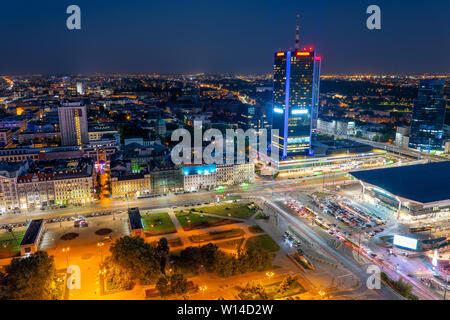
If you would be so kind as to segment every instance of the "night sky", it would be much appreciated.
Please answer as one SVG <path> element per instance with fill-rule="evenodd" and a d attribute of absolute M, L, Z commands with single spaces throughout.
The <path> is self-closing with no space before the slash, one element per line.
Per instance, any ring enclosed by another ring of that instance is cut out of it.
<path fill-rule="evenodd" d="M 323 73 L 437 73 L 450 72 L 450 25 L 449 20 L 450 0 L 405 1 L 353 0 L 334 1 L 314 0 L 305 1 L 228 0 L 173 0 L 169 1 L 135 0 L 76 0 L 4 1 L 0 6 L 0 74 L 39 73 L 92 73 L 96 72 L 161 73 L 231 72 L 236 73 L 256 73 L 271 72 L 274 52 L 279 48 L 289 49 L 294 46 L 295 26 L 295 16 L 298 11 L 301 15 L 301 45 L 314 46 L 323 58 Z M 81 7 L 82 27 L 81 31 L 69 31 L 66 27 L 66 7 L 74 3 Z M 367 30 L 366 25 L 366 7 L 374 3 L 381 7 L 381 30 Z"/>

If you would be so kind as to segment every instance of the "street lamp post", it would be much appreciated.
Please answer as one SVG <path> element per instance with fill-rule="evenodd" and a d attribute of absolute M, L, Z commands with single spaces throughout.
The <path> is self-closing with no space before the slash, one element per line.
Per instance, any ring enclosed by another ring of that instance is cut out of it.
<path fill-rule="evenodd" d="M 97 245 L 98 249 L 99 248 L 101 259 L 101 263 L 103 263 L 103 259 L 102 248 L 104 245 L 104 243 L 102 242 L 98 242 Z"/>

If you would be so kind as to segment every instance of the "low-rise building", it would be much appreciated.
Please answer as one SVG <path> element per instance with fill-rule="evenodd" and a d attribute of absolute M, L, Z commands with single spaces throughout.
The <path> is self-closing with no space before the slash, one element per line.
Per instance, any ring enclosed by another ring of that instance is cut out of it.
<path fill-rule="evenodd" d="M 12 210 L 17 208 L 26 209 L 55 204 L 83 204 L 93 201 L 94 189 L 94 183 L 93 162 L 91 158 L 79 158 L 70 160 L 63 159 L 42 161 L 37 161 L 29 160 L 17 163 L 0 162 L 0 184 L 2 195 L 0 199 L 2 211 Z"/>
<path fill-rule="evenodd" d="M 152 194 L 166 194 L 170 192 L 174 192 L 175 193 L 184 191 L 184 181 L 181 167 L 163 167 L 161 168 L 155 167 L 150 170 L 151 190 Z"/>
<path fill-rule="evenodd" d="M 204 165 L 184 165 L 183 171 L 184 181 L 184 190 L 188 192 L 196 191 L 202 189 L 209 189 L 213 188 L 217 185 L 216 170 L 216 164 L 206 164 Z"/>
<path fill-rule="evenodd" d="M 130 175 L 114 177 L 111 178 L 111 184 L 112 194 L 113 198 L 134 197 L 137 197 L 151 194 L 151 179 L 150 174 L 133 174 L 135 175 Z"/>
<path fill-rule="evenodd" d="M 255 168 L 254 163 L 247 162 L 240 164 L 224 164 L 216 166 L 217 170 L 217 185 L 231 185 L 243 183 L 253 183 L 255 179 Z"/>

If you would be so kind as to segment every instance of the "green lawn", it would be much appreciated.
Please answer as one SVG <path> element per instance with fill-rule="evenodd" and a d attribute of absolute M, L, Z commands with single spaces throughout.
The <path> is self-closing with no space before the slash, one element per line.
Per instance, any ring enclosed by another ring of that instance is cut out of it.
<path fill-rule="evenodd" d="M 244 241 L 244 238 L 240 238 L 238 239 L 230 240 L 217 243 L 216 244 L 219 248 L 232 250 L 236 250 L 240 249 L 241 246 Z"/>
<path fill-rule="evenodd" d="M 0 233 L 0 252 L 2 256 L 11 254 L 14 255 L 20 250 L 20 244 L 25 234 L 26 230 L 22 230 L 24 231 L 13 231 L 14 237 L 13 236 L 10 232 L 5 232 Z M 13 239 L 16 238 L 17 242 Z"/>
<path fill-rule="evenodd" d="M 218 224 L 223 223 L 226 219 L 214 217 L 203 215 L 200 213 L 176 212 L 176 216 L 182 227 L 188 229 L 193 228 L 204 227 L 211 227 Z"/>
<path fill-rule="evenodd" d="M 261 227 L 257 225 L 252 225 L 254 226 L 250 226 L 249 229 L 250 232 L 255 234 L 259 233 L 263 233 L 264 231 Z"/>
<path fill-rule="evenodd" d="M 277 252 L 280 248 L 276 242 L 268 235 L 258 235 L 260 236 L 255 236 L 251 237 L 247 240 L 246 247 L 247 248 L 265 248 L 272 252 Z"/>
<path fill-rule="evenodd" d="M 172 233 L 176 232 L 176 229 L 173 224 L 168 214 L 169 213 L 154 213 L 146 215 L 141 215 L 142 219 L 146 233 L 150 233 L 150 235 L 158 235 Z"/>
<path fill-rule="evenodd" d="M 191 241 L 197 243 L 209 241 L 225 239 L 237 237 L 241 237 L 245 234 L 243 230 L 239 228 L 235 228 L 235 229 L 205 233 L 197 235 L 193 235 L 190 237 Z"/>
<path fill-rule="evenodd" d="M 255 213 L 255 209 L 251 209 L 245 204 L 222 204 L 224 205 L 211 206 L 207 207 L 203 207 L 196 209 L 198 213 L 199 212 L 218 215 L 244 219 L 248 219 Z"/>

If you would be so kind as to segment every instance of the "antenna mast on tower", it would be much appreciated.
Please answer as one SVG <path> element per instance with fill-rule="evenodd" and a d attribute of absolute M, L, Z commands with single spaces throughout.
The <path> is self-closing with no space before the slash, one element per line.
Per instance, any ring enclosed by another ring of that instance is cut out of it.
<path fill-rule="evenodd" d="M 299 22 L 300 14 L 297 14 L 297 22 L 296 29 L 295 46 L 295 50 L 298 51 L 299 51 Z"/>

